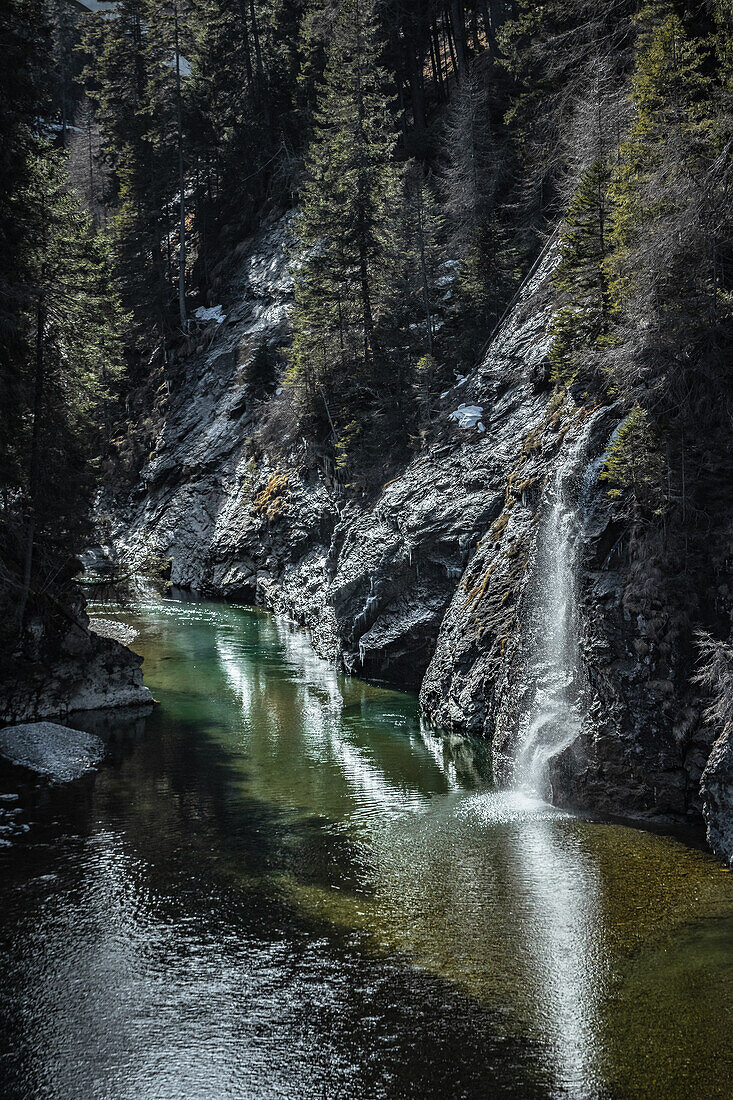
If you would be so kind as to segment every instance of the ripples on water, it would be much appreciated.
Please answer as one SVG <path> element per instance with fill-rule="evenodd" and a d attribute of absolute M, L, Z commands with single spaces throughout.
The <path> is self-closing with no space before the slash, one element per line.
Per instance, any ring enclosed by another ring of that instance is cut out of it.
<path fill-rule="evenodd" d="M 522 795 L 492 790 L 482 747 L 422 730 L 414 697 L 342 677 L 315 656 L 305 635 L 277 619 L 237 608 L 173 602 L 102 614 L 136 626 L 148 682 L 162 703 L 147 722 L 114 718 L 112 758 L 96 775 L 66 791 L 27 786 L 8 770 L 0 776 L 0 824 L 3 907 L 0 923 L 3 1013 L 0 1094 L 11 1098 L 368 1097 L 710 1097 L 731 1095 L 730 1035 L 733 1031 L 733 890 L 730 876 L 709 856 L 668 837 L 578 819 Z"/>

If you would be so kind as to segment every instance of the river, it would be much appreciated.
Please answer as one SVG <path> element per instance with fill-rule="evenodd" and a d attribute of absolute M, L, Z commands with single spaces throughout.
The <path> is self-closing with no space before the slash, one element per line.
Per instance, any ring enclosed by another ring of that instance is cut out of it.
<path fill-rule="evenodd" d="M 710 854 L 681 839 L 560 812 L 519 793 L 492 789 L 483 747 L 422 729 L 415 697 L 339 674 L 314 654 L 304 633 L 283 620 L 249 609 L 207 603 L 163 601 L 95 611 L 134 626 L 147 681 L 160 704 L 147 720 L 110 719 L 113 752 L 98 772 L 72 787 L 51 789 L 23 783 L 7 768 L 0 772 L 0 968 L 0 1094 L 4 1099 L 179 1100 L 228 1097 L 348 1100 L 412 1097 L 712 1098 L 733 1095 L 733 877 Z"/>

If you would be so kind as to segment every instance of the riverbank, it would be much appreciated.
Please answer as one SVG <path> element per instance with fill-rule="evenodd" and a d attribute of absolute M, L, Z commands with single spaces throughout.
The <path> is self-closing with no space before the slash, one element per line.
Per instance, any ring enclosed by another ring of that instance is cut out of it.
<path fill-rule="evenodd" d="M 9 725 L 52 718 L 63 719 L 76 712 L 153 705 L 153 696 L 143 680 L 142 659 L 113 637 L 106 637 L 91 627 L 87 616 L 80 602 L 71 617 L 56 616 L 54 634 L 36 631 L 36 652 L 5 660 L 0 677 L 0 724 Z"/>

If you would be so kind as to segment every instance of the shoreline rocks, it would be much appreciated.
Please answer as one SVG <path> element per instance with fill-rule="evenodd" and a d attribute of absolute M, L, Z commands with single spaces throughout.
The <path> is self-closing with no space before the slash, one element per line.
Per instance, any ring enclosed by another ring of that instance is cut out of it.
<path fill-rule="evenodd" d="M 0 755 L 15 766 L 25 768 L 50 781 L 60 783 L 70 782 L 80 778 L 99 764 L 105 754 L 105 747 L 101 738 L 87 732 L 44 721 L 10 726 L 0 730 Z"/>
<path fill-rule="evenodd" d="M 54 718 L 63 718 L 74 712 L 153 705 L 153 696 L 143 682 L 142 659 L 117 641 L 99 636 L 83 623 L 71 624 L 52 654 L 34 661 L 16 661 L 0 687 L 0 723 L 10 724 Z"/>
<path fill-rule="evenodd" d="M 729 726 L 714 744 L 712 751 L 702 775 L 701 790 L 703 801 L 703 813 L 707 827 L 707 840 L 713 852 L 727 862 L 733 872 L 733 727 Z"/>

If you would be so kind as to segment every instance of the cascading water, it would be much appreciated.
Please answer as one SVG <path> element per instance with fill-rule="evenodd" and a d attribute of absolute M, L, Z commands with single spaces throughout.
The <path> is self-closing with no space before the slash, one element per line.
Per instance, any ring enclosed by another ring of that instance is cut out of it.
<path fill-rule="evenodd" d="M 577 619 L 577 574 L 576 561 L 579 535 L 583 527 L 586 502 L 597 478 L 602 458 L 587 464 L 588 443 L 599 412 L 588 418 L 554 475 L 539 528 L 528 593 L 524 648 L 525 656 L 518 693 L 522 701 L 518 717 L 518 733 L 514 772 L 515 784 L 542 797 L 550 795 L 549 762 L 575 740 L 581 729 L 580 690 Z"/>

